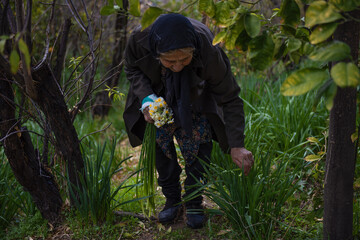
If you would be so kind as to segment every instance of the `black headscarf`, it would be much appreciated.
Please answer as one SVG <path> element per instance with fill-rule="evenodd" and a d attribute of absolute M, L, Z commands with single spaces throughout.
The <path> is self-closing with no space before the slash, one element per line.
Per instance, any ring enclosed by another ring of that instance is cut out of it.
<path fill-rule="evenodd" d="M 153 24 L 149 34 L 149 42 L 151 51 L 154 57 L 158 57 L 160 53 L 164 53 L 173 50 L 190 47 L 195 49 L 194 55 L 200 50 L 200 41 L 199 37 L 190 21 L 187 18 L 180 14 L 166 14 L 160 16 Z M 187 135 L 191 136 L 192 132 L 192 118 L 190 96 L 190 90 L 192 71 L 191 66 L 186 66 L 181 72 L 173 72 L 167 68 L 165 85 L 166 91 L 165 99 L 174 112 L 175 124 L 182 127 L 185 131 Z"/>

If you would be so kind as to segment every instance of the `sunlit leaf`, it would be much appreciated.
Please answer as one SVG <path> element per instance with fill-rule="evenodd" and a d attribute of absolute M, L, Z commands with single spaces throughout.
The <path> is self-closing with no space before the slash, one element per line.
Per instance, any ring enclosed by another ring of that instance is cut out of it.
<path fill-rule="evenodd" d="M 306 160 L 304 161 L 310 162 L 317 161 L 322 159 L 322 156 L 316 155 L 309 155 L 304 158 Z"/>
<path fill-rule="evenodd" d="M 244 24 L 243 26 L 242 21 L 239 21 L 231 27 L 230 32 L 231 33 L 226 36 L 225 46 L 228 50 L 232 50 L 235 46 L 236 41 L 239 35 L 244 29 Z"/>
<path fill-rule="evenodd" d="M 272 39 L 268 34 L 264 33 L 262 35 L 252 39 L 249 44 L 249 55 L 250 63 L 252 67 L 259 70 L 263 70 L 271 64 L 273 59 L 274 53 L 275 45 Z"/>
<path fill-rule="evenodd" d="M 230 8 L 228 2 L 220 1 L 221 2 L 216 2 L 215 7 L 216 7 L 215 16 L 216 22 L 220 25 L 218 26 L 224 27 L 228 26 L 228 25 L 231 21 Z"/>
<path fill-rule="evenodd" d="M 327 71 L 323 70 L 316 69 L 310 68 L 305 68 L 307 69 L 302 69 L 294 72 L 289 76 L 287 78 L 283 83 L 280 90 L 283 95 L 286 96 L 295 96 L 304 94 L 311 90 L 317 86 L 322 82 L 327 79 L 328 79 L 328 75 Z"/>
<path fill-rule="evenodd" d="M 343 11 L 351 11 L 355 9 L 356 9 L 356 7 L 360 5 L 360 1 L 358 0 L 329 0 L 329 3 L 333 4 L 335 6 Z"/>
<path fill-rule="evenodd" d="M 311 33 L 310 38 L 310 42 L 313 44 L 317 44 L 326 40 L 334 33 L 338 25 L 338 23 L 328 23 L 326 24 L 322 24 L 316 27 L 314 31 Z"/>
<path fill-rule="evenodd" d="M 213 0 L 199 0 L 198 7 L 199 11 L 204 13 L 210 17 L 213 17 L 215 14 L 215 5 Z"/>
<path fill-rule="evenodd" d="M 225 39 L 227 32 L 226 30 L 222 30 L 224 31 L 220 31 L 214 38 L 212 44 L 215 45 L 221 42 Z"/>
<path fill-rule="evenodd" d="M 350 53 L 351 53 L 350 47 L 346 44 L 342 42 L 336 41 L 333 42 L 333 43 L 321 48 L 315 50 L 309 55 L 309 59 L 310 59 L 314 61 L 328 62 L 333 61 L 338 61 L 343 60 L 350 57 Z"/>
<path fill-rule="evenodd" d="M 244 23 L 245 29 L 250 37 L 253 38 L 259 35 L 261 28 L 261 24 L 260 20 L 256 15 L 252 14 L 247 14 L 244 18 Z"/>
<path fill-rule="evenodd" d="M 305 25 L 308 27 L 312 27 L 318 24 L 328 23 L 333 22 L 342 18 L 342 15 L 338 13 L 332 5 L 327 3 L 326 1 L 313 1 L 315 2 L 311 3 L 306 12 L 305 19 Z"/>
<path fill-rule="evenodd" d="M 12 50 L 11 54 L 10 55 L 10 69 L 13 74 L 16 74 L 17 70 L 18 72 L 20 59 L 19 55 L 16 50 Z"/>
<path fill-rule="evenodd" d="M 352 62 L 348 63 L 340 62 L 333 66 L 331 70 L 331 76 L 336 84 L 340 87 L 355 87 L 359 85 L 360 81 L 360 75 L 359 68 L 353 63 Z"/>
<path fill-rule="evenodd" d="M 30 69 L 30 65 L 31 61 L 30 54 L 28 48 L 28 47 L 25 42 L 21 39 L 20 38 L 18 45 L 19 43 L 19 49 L 23 54 L 25 58 L 25 62 L 27 69 Z"/>
<path fill-rule="evenodd" d="M 139 0 L 129 0 L 129 13 L 132 15 L 137 17 L 140 16 L 140 4 Z"/>
<path fill-rule="evenodd" d="M 116 11 L 114 7 L 115 6 L 105 6 L 101 8 L 100 13 L 101 15 L 105 16 L 110 15 L 115 13 Z"/>
<path fill-rule="evenodd" d="M 149 7 L 144 13 L 143 18 L 142 16 L 141 23 L 142 29 L 144 29 L 152 24 L 157 18 L 159 16 L 164 12 L 162 9 L 155 7 Z"/>
<path fill-rule="evenodd" d="M 317 138 L 313 137 L 308 137 L 307 140 L 308 142 L 320 144 L 319 140 Z"/>
<path fill-rule="evenodd" d="M 302 43 L 299 39 L 294 38 L 290 38 L 286 40 L 286 44 L 288 52 L 292 52 L 296 51 L 301 47 Z"/>
<path fill-rule="evenodd" d="M 298 5 L 295 0 L 283 0 L 281 4 L 280 10 L 278 14 L 284 19 L 285 24 L 292 25 L 299 23 L 300 17 L 300 9 Z"/>

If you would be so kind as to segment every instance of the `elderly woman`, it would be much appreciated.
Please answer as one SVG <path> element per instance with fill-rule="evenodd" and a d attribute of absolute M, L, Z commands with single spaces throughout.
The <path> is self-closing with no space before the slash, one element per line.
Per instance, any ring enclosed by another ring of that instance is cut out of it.
<path fill-rule="evenodd" d="M 136 146 L 141 144 L 144 134 L 146 122 L 153 123 L 148 111 L 149 104 L 160 95 L 164 98 L 174 113 L 175 123 L 166 125 L 157 129 L 156 138 L 156 168 L 158 172 L 158 182 L 166 199 L 165 207 L 159 214 L 158 218 L 161 223 L 174 221 L 181 210 L 181 195 L 180 174 L 182 170 L 178 163 L 173 140 L 175 136 L 186 163 L 185 170 L 187 177 L 184 183 L 186 196 L 196 189 L 195 183 L 201 180 L 204 169 L 198 158 L 209 162 L 212 148 L 212 139 L 217 140 L 224 151 L 230 151 L 233 161 L 248 174 L 253 163 L 252 153 L 244 148 L 244 120 L 243 103 L 239 96 L 240 89 L 232 75 L 229 60 L 220 47 L 212 45 L 213 35 L 207 27 L 198 21 L 187 18 L 179 14 L 166 14 L 160 16 L 151 26 L 141 31 L 140 27 L 134 30 L 129 39 L 125 54 L 125 71 L 131 84 L 128 94 L 124 115 L 125 124 L 131 145 Z M 205 216 L 201 211 L 191 215 L 189 210 L 202 209 L 202 197 L 200 196 L 185 203 L 187 211 L 186 217 L 188 226 L 192 228 L 201 228 L 205 221 Z"/>

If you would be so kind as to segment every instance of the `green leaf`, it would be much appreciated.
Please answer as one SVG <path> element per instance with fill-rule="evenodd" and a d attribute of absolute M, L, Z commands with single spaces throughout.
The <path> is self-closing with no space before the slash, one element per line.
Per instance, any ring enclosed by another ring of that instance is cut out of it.
<path fill-rule="evenodd" d="M 230 8 L 233 9 L 235 9 L 239 7 L 239 2 L 236 0 L 228 0 Z"/>
<path fill-rule="evenodd" d="M 360 5 L 360 1 L 358 0 L 357 1 L 351 0 L 329 0 L 329 3 L 333 4 L 336 8 L 338 8 L 343 11 L 351 11 L 355 9 L 356 9 L 356 7 Z"/>
<path fill-rule="evenodd" d="M 231 19 L 229 3 L 227 2 L 219 1 L 221 2 L 216 2 L 215 6 L 216 8 L 215 15 L 215 19 L 217 23 L 220 27 L 226 27 L 231 23 Z"/>
<path fill-rule="evenodd" d="M 314 31 L 311 33 L 310 38 L 310 42 L 313 44 L 317 44 L 322 42 L 328 39 L 335 31 L 338 25 L 338 23 L 329 23 L 325 24 L 322 24 L 316 27 Z"/>
<path fill-rule="evenodd" d="M 241 32 L 244 30 L 244 26 L 242 23 L 242 21 L 238 21 L 237 23 L 232 26 L 226 37 L 225 43 L 225 47 L 229 50 L 232 50 L 235 46 L 236 41 Z"/>
<path fill-rule="evenodd" d="M 241 48 L 243 52 L 247 51 L 248 47 L 248 46 L 250 43 L 252 39 L 250 36 L 249 37 L 246 31 L 242 31 L 238 37 L 236 41 L 236 46 Z"/>
<path fill-rule="evenodd" d="M 317 161 L 322 159 L 322 156 L 316 155 L 307 155 L 304 159 L 305 161 L 310 162 Z"/>
<path fill-rule="evenodd" d="M 286 96 L 296 96 L 304 94 L 311 90 L 317 86 L 322 82 L 328 78 L 328 74 L 327 71 L 323 70 L 316 69 L 310 68 L 305 68 L 307 69 L 302 69 L 294 72 L 288 77 L 287 78 L 282 85 L 280 90 L 283 95 Z"/>
<path fill-rule="evenodd" d="M 331 5 L 324 1 L 314 1 L 309 7 L 306 12 L 305 17 L 305 25 L 308 27 L 312 27 L 318 24 L 328 23 L 333 22 L 342 18 L 342 15 L 336 12 L 335 8 Z"/>
<path fill-rule="evenodd" d="M 287 49 L 289 53 L 292 52 L 296 51 L 301 48 L 302 42 L 298 39 L 294 38 L 290 38 L 286 40 L 286 43 Z"/>
<path fill-rule="evenodd" d="M 268 34 L 264 32 L 263 34 L 257 37 L 252 39 L 249 44 L 249 56 L 250 62 L 252 67 L 259 70 L 263 70 L 267 67 L 272 63 L 274 53 L 275 45 L 272 39 Z"/>
<path fill-rule="evenodd" d="M 307 41 L 305 42 L 309 41 L 310 32 L 308 28 L 302 27 L 298 27 L 297 26 L 296 31 L 295 37 L 300 40 Z"/>
<path fill-rule="evenodd" d="M 214 17 L 215 13 L 215 5 L 213 0 L 200 0 L 198 4 L 198 9 L 199 11 L 204 13 L 210 17 Z"/>
<path fill-rule="evenodd" d="M 350 47 L 346 44 L 342 42 L 338 41 L 334 41 L 333 43 L 327 46 L 315 50 L 309 55 L 309 59 L 316 61 L 328 62 L 333 61 L 339 61 L 351 57 L 350 53 L 351 53 Z"/>
<path fill-rule="evenodd" d="M 129 13 L 134 16 L 139 17 L 140 15 L 140 4 L 139 0 L 129 0 Z"/>
<path fill-rule="evenodd" d="M 160 15 L 164 12 L 162 9 L 155 7 L 149 7 L 144 13 L 143 18 L 142 16 L 141 23 L 142 29 L 144 29 L 152 24 L 157 18 Z"/>
<path fill-rule="evenodd" d="M 298 5 L 295 0 L 283 0 L 281 4 L 280 10 L 278 14 L 284 19 L 285 24 L 291 25 L 295 25 L 299 23 L 300 19 L 300 9 Z"/>
<path fill-rule="evenodd" d="M 2 39 L 1 41 L 0 39 L 0 54 L 3 54 L 5 47 L 5 45 L 7 40 L 6 39 Z"/>
<path fill-rule="evenodd" d="M 310 54 L 314 51 L 315 47 L 315 46 L 307 42 L 305 42 L 302 47 L 302 54 L 304 55 L 308 55 Z"/>
<path fill-rule="evenodd" d="M 308 136 L 307 141 L 313 143 L 321 144 L 319 140 L 315 137 L 309 137 Z"/>
<path fill-rule="evenodd" d="M 215 45 L 219 43 L 225 39 L 227 32 L 226 30 L 222 30 L 224 31 L 220 31 L 214 38 L 212 44 Z"/>
<path fill-rule="evenodd" d="M 30 66 L 31 60 L 28 48 L 25 42 L 21 39 L 20 38 L 18 45 L 19 43 L 19 49 L 23 54 L 25 58 L 25 62 L 27 69 L 30 69 Z"/>
<path fill-rule="evenodd" d="M 11 54 L 10 55 L 10 69 L 13 74 L 16 74 L 19 68 L 19 65 L 20 59 L 19 55 L 16 50 L 12 50 Z"/>
<path fill-rule="evenodd" d="M 355 87 L 359 85 L 360 81 L 360 75 L 359 68 L 353 63 L 352 62 L 348 63 L 340 62 L 333 66 L 331 70 L 331 76 L 336 84 L 340 87 Z"/>
<path fill-rule="evenodd" d="M 115 13 L 116 11 L 114 8 L 114 6 L 104 6 L 100 11 L 100 15 L 105 16 L 107 16 Z"/>
<path fill-rule="evenodd" d="M 253 38 L 259 35 L 261 28 L 261 23 L 259 18 L 254 14 L 246 14 L 244 18 L 244 23 L 245 29 L 248 34 L 251 38 Z"/>
<path fill-rule="evenodd" d="M 329 86 L 330 87 L 326 89 L 325 94 L 325 104 L 326 108 L 330 111 L 332 109 L 333 105 L 333 101 L 335 97 L 337 91 L 337 87 L 335 83 L 332 80 L 332 84 Z"/>

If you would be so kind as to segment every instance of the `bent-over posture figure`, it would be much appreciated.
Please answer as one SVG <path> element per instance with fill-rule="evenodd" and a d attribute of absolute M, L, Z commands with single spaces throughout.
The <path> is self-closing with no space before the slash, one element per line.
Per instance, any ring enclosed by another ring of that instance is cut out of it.
<path fill-rule="evenodd" d="M 165 208 L 158 215 L 160 223 L 173 222 L 180 210 L 181 193 L 180 174 L 182 170 L 178 163 L 173 139 L 176 138 L 186 163 L 185 169 L 187 177 L 185 181 L 185 195 L 192 193 L 195 189 L 192 185 L 202 178 L 204 170 L 198 158 L 208 162 L 210 158 L 212 147 L 212 139 L 218 141 L 222 149 L 226 151 L 230 150 L 233 161 L 248 174 L 253 163 L 252 153 L 244 148 L 244 120 L 243 103 L 239 96 L 240 89 L 231 72 L 229 60 L 220 47 L 212 45 L 213 35 L 207 27 L 198 21 L 187 18 L 179 14 L 166 14 L 160 16 L 151 26 L 141 31 L 140 27 L 134 30 L 129 39 L 125 54 L 125 70 L 128 79 L 131 83 L 127 98 L 124 118 L 129 139 L 132 146 L 136 146 L 141 144 L 144 134 L 146 122 L 153 123 L 148 111 L 149 103 L 160 96 L 164 98 L 174 113 L 175 123 L 165 125 L 157 129 L 156 138 L 156 168 L 158 172 L 158 184 L 162 187 L 162 191 L 166 198 Z M 204 213 L 190 214 L 188 210 L 202 208 L 202 197 L 200 196 L 185 203 L 187 211 L 187 225 L 192 228 L 201 228 L 205 221 Z"/>

